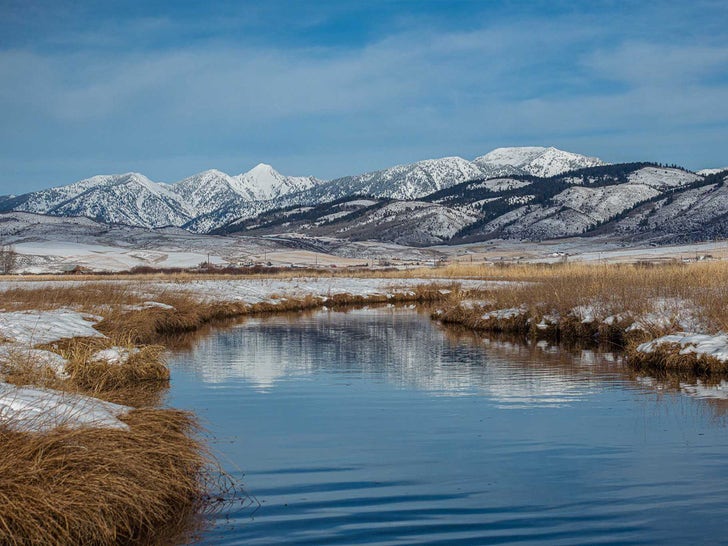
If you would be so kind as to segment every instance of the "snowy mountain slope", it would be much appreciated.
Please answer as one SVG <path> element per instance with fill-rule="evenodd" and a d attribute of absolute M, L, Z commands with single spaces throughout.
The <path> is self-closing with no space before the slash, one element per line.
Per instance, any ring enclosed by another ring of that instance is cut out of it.
<path fill-rule="evenodd" d="M 212 212 L 221 208 L 232 202 L 238 201 L 243 199 L 238 182 L 235 178 L 223 172 L 212 169 L 194 175 L 176 183 L 171 187 L 172 191 L 180 197 L 193 211 L 188 219 Z"/>
<path fill-rule="evenodd" d="M 705 184 L 679 191 L 650 202 L 638 208 L 626 217 L 604 227 L 618 234 L 627 234 L 649 239 L 656 238 L 670 242 L 683 241 L 696 241 L 719 237 L 728 237 L 728 172 L 721 171 L 705 179 Z"/>
<path fill-rule="evenodd" d="M 320 185 L 302 196 L 309 203 L 335 200 L 350 195 L 364 195 L 400 199 L 415 199 L 447 187 L 469 180 L 483 177 L 483 172 L 477 165 L 458 157 L 426 160 L 411 164 L 401 165 L 378 171 L 336 179 Z"/>
<path fill-rule="evenodd" d="M 423 246 L 443 243 L 452 238 L 457 232 L 477 219 L 472 213 L 427 202 L 380 199 L 353 198 L 325 204 L 315 207 L 293 207 L 265 213 L 256 218 L 238 222 L 224 228 L 220 233 L 233 233 L 242 232 L 252 235 L 276 234 L 293 232 L 311 237 L 333 237 L 354 241 L 374 240 L 405 245 Z"/>
<path fill-rule="evenodd" d="M 578 186 L 569 188 L 555 196 L 546 204 L 521 207 L 509 218 L 502 216 L 485 226 L 486 231 L 500 231 L 499 236 L 507 238 L 546 239 L 579 235 L 634 207 L 638 204 L 660 195 L 660 192 L 646 185 L 634 184 L 627 189 L 623 185 L 592 188 Z"/>
<path fill-rule="evenodd" d="M 270 201 L 248 201 L 241 198 L 237 198 L 212 211 L 197 216 L 181 226 L 182 228 L 191 232 L 203 234 L 213 232 L 221 227 L 237 221 L 242 221 L 256 216 L 266 211 L 274 208 Z"/>
<path fill-rule="evenodd" d="M 224 226 L 212 232 L 219 234 L 228 234 L 242 232 L 263 235 L 290 232 L 303 233 L 313 228 L 327 224 L 333 220 L 350 216 L 354 216 L 371 207 L 378 207 L 386 204 L 387 200 L 377 199 L 369 199 L 354 197 L 325 203 L 316 206 L 296 205 L 268 211 L 262 211 L 257 215 L 250 215 L 236 219 Z"/>
<path fill-rule="evenodd" d="M 616 228 L 618 222 L 638 212 L 643 205 L 705 186 L 718 183 L 719 174 L 704 176 L 680 169 L 645 163 L 605 165 L 599 159 L 545 147 L 499 148 L 471 162 L 458 157 L 433 159 L 325 182 L 312 177 L 284 176 L 264 163 L 235 177 L 212 169 L 170 185 L 153 182 L 138 173 L 98 176 L 66 186 L 18 196 L 0 197 L 0 211 L 19 210 L 55 215 L 84 216 L 102 221 L 152 228 L 174 225 L 195 233 L 253 231 L 269 234 L 297 232 L 360 240 L 366 238 L 420 244 L 476 240 L 495 237 L 520 238 L 552 238 Z M 354 201 L 367 202 L 367 206 L 354 205 Z"/>
<path fill-rule="evenodd" d="M 493 166 L 491 167 L 509 166 L 517 168 L 521 168 L 526 166 L 545 152 L 548 149 L 544 147 L 501 147 L 493 150 L 482 156 L 476 158 L 474 162 L 480 165 Z"/>
<path fill-rule="evenodd" d="M 726 172 L 728 171 L 728 167 L 724 167 L 722 168 L 714 168 L 704 169 L 696 171 L 696 174 L 698 174 L 702 176 L 707 176 L 720 173 L 722 172 Z"/>
<path fill-rule="evenodd" d="M 550 178 L 526 176 L 470 181 L 444 188 L 418 200 L 393 200 L 389 198 L 346 198 L 313 206 L 297 205 L 262 213 L 221 229 L 221 233 L 247 232 L 253 234 L 302 233 L 311 236 L 327 236 L 359 240 L 369 239 L 407 244 L 428 244 L 466 242 L 497 237 L 515 239 L 548 239 L 588 233 L 620 218 L 645 203 L 692 188 L 703 183 L 705 178 L 677 168 L 666 168 L 644 163 L 591 167 Z M 365 207 L 351 206 L 356 202 L 367 203 Z"/>
<path fill-rule="evenodd" d="M 3 208 L 21 211 L 48 214 L 60 216 L 83 216 L 108 223 L 120 223 L 150 228 L 171 225 L 181 225 L 188 220 L 193 212 L 179 195 L 175 194 L 168 186 L 153 182 L 139 173 L 128 173 L 119 175 L 101 175 L 68 186 L 35 192 L 17 197 L 13 202 L 4 204 Z"/>
<path fill-rule="evenodd" d="M 65 186 L 34 192 L 0 201 L 0 211 L 13 210 L 63 216 L 83 216 L 109 223 L 119 223 L 148 228 L 167 226 L 190 226 L 193 231 L 210 230 L 252 209 L 254 215 L 266 208 L 258 204 L 264 200 L 311 188 L 322 182 L 312 177 L 290 177 L 282 175 L 269 166 L 261 164 L 251 170 L 235 177 L 217 170 L 208 170 L 171 185 L 157 183 L 136 172 L 117 175 L 100 175 Z"/>
<path fill-rule="evenodd" d="M 331 200 L 354 194 L 362 194 L 399 199 L 416 199 L 440 190 L 471 180 L 527 174 L 543 177 L 554 176 L 566 171 L 605 164 L 601 160 L 552 148 L 536 147 L 524 147 L 520 148 L 499 148 L 471 162 L 459 157 L 450 157 L 426 160 L 411 164 L 397 166 L 387 169 L 333 180 L 317 189 L 315 194 L 318 198 Z"/>
<path fill-rule="evenodd" d="M 527 174 L 543 177 L 554 176 L 567 171 L 605 164 L 601 160 L 553 148 L 535 147 L 499 148 L 471 162 L 459 157 L 448 157 L 421 161 L 411 164 L 400 165 L 382 170 L 333 180 L 301 195 L 308 203 L 336 200 L 346 196 L 355 194 L 398 199 L 417 199 L 435 192 L 467 181 Z"/>
<path fill-rule="evenodd" d="M 651 167 L 644 167 L 629 175 L 628 179 L 630 184 L 641 184 L 649 186 L 653 188 L 662 190 L 684 186 L 688 185 L 701 179 L 700 175 L 679 169 L 673 168 Z"/>
<path fill-rule="evenodd" d="M 565 172 L 584 168 L 605 165 L 600 159 L 564 151 L 553 147 L 512 147 L 508 148 L 498 148 L 486 154 L 475 159 L 474 163 L 478 164 L 486 173 L 497 173 L 498 169 L 513 168 L 514 172 L 501 174 L 528 174 L 540 177 L 549 177 L 556 176 Z"/>
<path fill-rule="evenodd" d="M 475 221 L 477 217 L 464 210 L 454 209 L 431 203 L 416 201 L 395 201 L 375 210 L 372 210 L 365 215 L 336 227 L 335 235 L 353 240 L 369 240 L 374 238 L 378 240 L 413 246 L 429 246 L 449 241 L 459 230 Z"/>
<path fill-rule="evenodd" d="M 304 191 L 312 188 L 323 183 L 323 181 L 311 176 L 305 177 L 284 176 L 269 165 L 261 163 L 249 171 L 234 177 L 236 183 L 235 191 L 249 201 L 261 201 L 274 199 L 287 194 Z"/>
<path fill-rule="evenodd" d="M 470 185 L 471 189 L 486 189 L 495 192 L 500 192 L 524 187 L 530 185 L 532 182 L 526 179 L 504 178 L 493 178 Z"/>
<path fill-rule="evenodd" d="M 702 177 L 678 168 L 665 168 L 642 163 L 587 168 L 548 179 L 526 178 L 530 184 L 502 192 L 491 192 L 491 200 L 481 204 L 481 219 L 458 235 L 468 240 L 495 237 L 533 239 L 547 239 L 577 235 L 589 232 L 624 215 L 642 203 L 689 188 L 704 181 Z M 474 183 L 459 186 L 429 197 L 441 202 L 462 203 L 484 196 L 473 189 Z"/>

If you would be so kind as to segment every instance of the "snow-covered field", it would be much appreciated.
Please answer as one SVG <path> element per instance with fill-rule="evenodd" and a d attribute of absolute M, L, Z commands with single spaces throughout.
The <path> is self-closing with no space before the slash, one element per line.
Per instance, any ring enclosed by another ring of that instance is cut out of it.
<path fill-rule="evenodd" d="M 85 426 L 112 428 L 128 428 L 116 418 L 131 409 L 90 397 L 47 389 L 14 386 L 0 381 L 0 422 L 13 430 L 41 432 L 60 426 L 74 428 Z M 43 311 L 0 312 L 0 368 L 10 363 L 16 365 L 20 363 L 38 368 L 47 368 L 61 379 L 67 379 L 65 368 L 67 362 L 63 357 L 51 351 L 35 348 L 35 346 L 73 337 L 105 337 L 92 326 L 102 318 L 66 309 Z"/>
<path fill-rule="evenodd" d="M 37 241 L 16 243 L 14 248 L 21 256 L 18 272 L 31 274 L 64 272 L 79 267 L 94 271 L 124 271 L 140 266 L 160 268 L 193 268 L 206 261 L 219 265 L 243 265 L 253 263 L 269 263 L 274 266 L 345 267 L 376 263 L 371 260 L 385 260 L 392 264 L 413 265 L 417 262 L 429 264 L 439 256 L 449 260 L 485 262 L 502 261 L 545 262 L 562 260 L 565 255 L 569 261 L 598 262 L 628 262 L 665 259 L 728 258 L 728 241 L 654 247 L 650 246 L 626 247 L 609 240 L 575 238 L 543 243 L 520 243 L 512 241 L 498 241 L 465 245 L 439 246 L 428 249 L 413 249 L 378 243 L 359 243 L 343 245 L 328 252 L 275 247 L 273 242 L 221 241 L 217 238 L 200 237 L 195 247 L 185 250 L 171 245 L 162 238 L 142 246 L 127 246 L 122 243 L 99 242 Z"/>
<path fill-rule="evenodd" d="M 140 266 L 160 268 L 190 268 L 208 261 L 214 264 L 227 265 L 269 264 L 280 267 L 312 266 L 319 267 L 377 265 L 383 262 L 402 267 L 432 264 L 441 258 L 452 261 L 495 262 L 504 261 L 555 262 L 567 257 L 569 261 L 612 262 L 701 257 L 728 258 L 728 241 L 666 246 L 632 245 L 610 237 L 578 237 L 539 242 L 500 240 L 461 245 L 445 245 L 417 248 L 390 243 L 370 241 L 349 241 L 332 237 L 313 237 L 297 234 L 262 237 L 229 236 L 225 237 L 194 234 L 175 228 L 152 230 L 119 225 L 105 225 L 83 218 L 62 218 L 21 213 L 4 213 L 0 225 L 0 243 L 13 245 L 20 257 L 16 271 L 29 274 L 66 272 L 78 268 L 94 271 L 121 271 Z M 437 213 L 441 207 L 428 204 L 413 212 L 425 214 L 421 222 L 436 225 L 429 230 L 444 236 L 462 224 L 462 217 L 452 218 Z"/>
<path fill-rule="evenodd" d="M 66 309 L 57 309 L 44 311 L 30 311 L 0 312 L 0 338 L 18 343 L 33 345 L 50 343 L 64 338 L 79 337 L 98 337 L 103 335 L 92 327 L 102 318 Z"/>

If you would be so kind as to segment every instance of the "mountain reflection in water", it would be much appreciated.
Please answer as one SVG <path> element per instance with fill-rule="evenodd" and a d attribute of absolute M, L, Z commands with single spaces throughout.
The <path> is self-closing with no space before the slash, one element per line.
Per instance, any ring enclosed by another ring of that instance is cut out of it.
<path fill-rule="evenodd" d="M 415 388 L 438 395 L 464 395 L 485 394 L 507 405 L 516 404 L 559 405 L 579 398 L 599 388 L 599 381 L 594 380 L 592 369 L 586 367 L 522 366 L 519 360 L 531 361 L 532 352 L 515 343 L 489 341 L 479 345 L 463 338 L 464 343 L 458 343 L 437 328 L 418 328 L 420 320 L 413 322 L 413 314 L 393 308 L 326 313 L 326 321 L 310 321 L 296 317 L 252 319 L 231 329 L 223 336 L 216 335 L 202 339 L 192 351 L 177 358 L 176 362 L 194 370 L 205 383 L 221 383 L 237 380 L 245 381 L 261 392 L 269 392 L 278 382 L 321 372 L 368 374 L 400 387 Z M 568 362 L 573 358 L 554 354 L 538 349 L 547 359 Z M 214 362 L 199 356 L 216 354 Z"/>
<path fill-rule="evenodd" d="M 240 478 L 262 504 L 252 519 L 250 510 L 230 508 L 216 520 L 219 525 L 200 538 L 203 544 L 483 544 L 514 542 L 537 544 L 722 542 L 722 512 L 728 498 L 728 436 L 725 429 L 726 383 L 719 378 L 698 378 L 682 375 L 653 375 L 629 370 L 618 354 L 486 338 L 462 330 L 443 327 L 412 309 L 379 308 L 250 319 L 191 342 L 192 349 L 172 355 L 171 405 L 197 411 L 215 438 L 213 445 L 229 471 Z"/>

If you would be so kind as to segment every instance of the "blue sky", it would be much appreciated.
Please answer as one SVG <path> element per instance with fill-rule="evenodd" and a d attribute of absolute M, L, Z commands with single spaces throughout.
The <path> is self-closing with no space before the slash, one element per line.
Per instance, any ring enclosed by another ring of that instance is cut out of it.
<path fill-rule="evenodd" d="M 155 1 L 44 2 L 0 0 L 0 193 L 18 193 L 72 182 L 95 174 L 139 171 L 158 181 L 171 182 L 212 167 L 235 175 L 265 161 L 285 174 L 331 178 L 433 157 L 456 155 L 471 159 L 501 145 L 551 145 L 615 162 L 645 160 L 680 164 L 693 169 L 728 166 L 728 4 L 724 0 L 672 1 L 420 1 L 410 0 L 217 2 Z"/>

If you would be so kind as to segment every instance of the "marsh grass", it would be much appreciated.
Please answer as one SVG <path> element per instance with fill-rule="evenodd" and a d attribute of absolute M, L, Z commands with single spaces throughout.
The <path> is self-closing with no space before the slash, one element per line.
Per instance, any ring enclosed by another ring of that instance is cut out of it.
<path fill-rule="evenodd" d="M 27 351 L 17 350 L 6 353 L 0 360 L 0 380 L 20 386 L 27 385 L 32 385 L 52 388 L 57 385 L 61 384 L 64 380 L 59 379 L 54 370 L 37 362 L 33 355 Z"/>
<path fill-rule="evenodd" d="M 63 381 L 48 374 L 48 370 L 18 363 L 13 369 L 4 369 L 5 381 L 20 385 L 32 384 L 93 395 L 107 399 L 120 397 L 113 391 L 127 391 L 135 385 L 145 385 L 145 390 L 166 388 L 170 374 L 163 361 L 164 346 L 175 336 L 200 330 L 207 325 L 245 316 L 287 312 L 300 312 L 324 307 L 335 308 L 380 303 L 431 302 L 445 298 L 441 285 L 431 284 L 416 287 L 411 290 L 368 296 L 338 294 L 322 297 L 310 295 L 294 298 L 275 296 L 269 301 L 252 304 L 242 302 L 202 301 L 194 293 L 167 290 L 151 295 L 155 287 L 145 282 L 120 283 L 104 281 L 84 283 L 80 286 L 50 285 L 34 288 L 32 283 L 3 292 L 3 306 L 10 310 L 70 308 L 102 318 L 95 326 L 106 338 L 76 338 L 63 340 L 41 347 L 57 353 L 69 360 L 66 370 L 71 377 Z M 119 346 L 138 351 L 124 364 L 112 364 L 91 359 L 92 353 L 113 346 Z M 150 296 L 156 303 L 149 306 Z"/>
<path fill-rule="evenodd" d="M 660 344 L 648 353 L 638 351 L 636 343 L 631 343 L 627 350 L 628 361 L 634 368 L 651 372 L 657 370 L 670 370 L 703 376 L 709 374 L 722 375 L 728 373 L 728 363 L 708 355 L 690 353 L 680 354 L 684 347 L 675 343 L 668 343 Z"/>
<path fill-rule="evenodd" d="M 82 342 L 73 345 L 70 354 L 60 353 L 70 359 L 66 369 L 70 377 L 69 381 L 80 389 L 88 393 L 97 394 L 107 391 L 116 391 L 130 388 L 139 385 L 153 386 L 159 389 L 167 388 L 170 377 L 170 372 L 164 362 L 163 356 L 165 348 L 158 345 L 138 347 L 137 351 L 130 354 L 124 362 L 114 363 L 92 358 L 93 349 L 85 347 Z"/>
<path fill-rule="evenodd" d="M 196 513 L 205 506 L 200 492 L 214 489 L 219 474 L 199 437 L 196 419 L 189 413 L 167 409 L 139 409 L 122 418 L 129 426 L 129 430 L 90 428 L 71 429 L 59 428 L 43 434 L 11 431 L 0 427 L 0 543 L 10 545 L 76 545 L 80 544 L 117 545 L 163 544 L 178 540 L 195 526 Z"/>
<path fill-rule="evenodd" d="M 511 286 L 485 291 L 482 296 L 487 305 L 462 309 L 455 298 L 441 313 L 442 320 L 461 323 L 477 329 L 505 331 L 555 339 L 607 339 L 617 343 L 626 344 L 625 329 L 634 322 L 634 317 L 649 317 L 658 301 L 664 307 L 673 305 L 675 319 L 686 312 L 685 305 L 708 332 L 728 329 L 728 264 L 720 262 L 690 264 L 672 264 L 646 267 L 631 265 L 578 265 L 546 266 L 530 265 L 496 268 L 477 267 L 478 272 L 489 280 L 513 281 Z M 520 321 L 483 321 L 478 318 L 491 310 L 525 307 L 529 326 Z M 642 328 L 654 337 L 679 329 L 679 324 L 642 320 Z M 449 271 L 451 275 L 459 270 L 461 275 L 475 273 L 470 266 L 452 266 Z M 558 317 L 553 324 L 543 324 L 543 317 Z M 593 314 L 594 321 L 585 320 L 583 313 Z M 610 316 L 610 324 L 602 322 Z M 541 322 L 542 328 L 535 328 Z"/>

